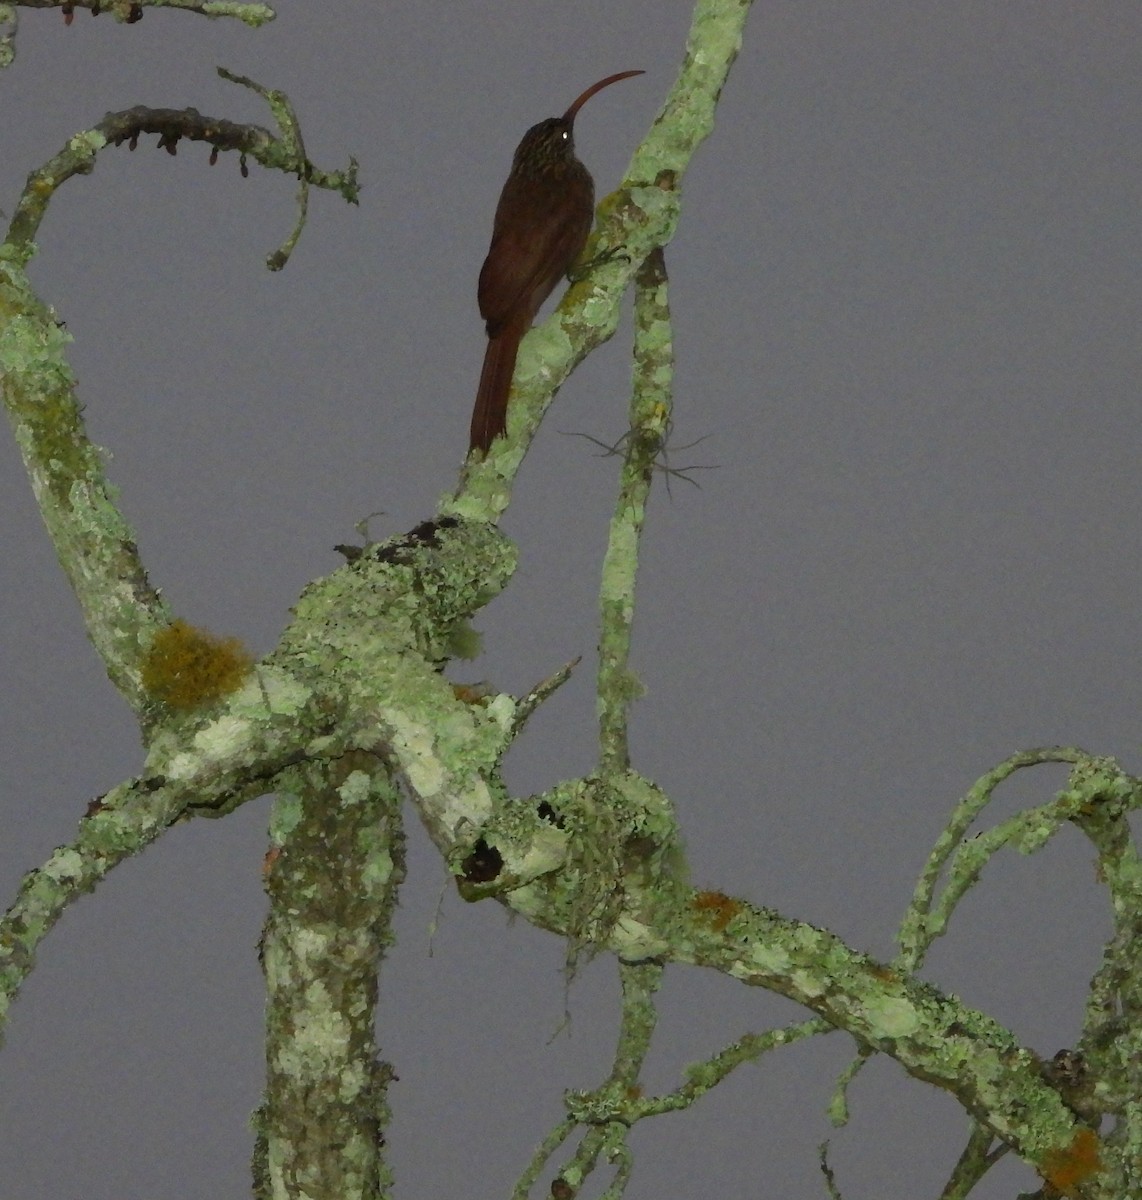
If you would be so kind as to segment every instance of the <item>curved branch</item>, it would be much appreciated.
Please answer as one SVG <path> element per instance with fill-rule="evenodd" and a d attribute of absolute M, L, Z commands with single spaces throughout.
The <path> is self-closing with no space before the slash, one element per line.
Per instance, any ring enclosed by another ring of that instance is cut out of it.
<path fill-rule="evenodd" d="M 1009 1147 L 1002 1144 L 992 1150 L 994 1138 L 990 1130 L 972 1121 L 967 1142 L 940 1195 L 939 1200 L 965 1200 L 989 1170 L 1009 1152 Z"/>
<path fill-rule="evenodd" d="M 7 256 L 26 260 L 33 251 L 33 241 L 53 195 L 64 182 L 76 175 L 92 173 L 98 152 L 108 145 L 119 146 L 125 142 L 134 150 L 141 134 L 158 134 L 160 147 L 175 155 L 180 140 L 200 141 L 212 145 L 211 162 L 223 151 L 240 153 L 242 174 L 247 174 L 246 157 L 253 158 L 265 167 L 297 175 L 303 183 L 339 192 L 349 203 L 356 203 L 358 192 L 355 160 L 342 172 L 326 172 L 315 167 L 305 156 L 296 119 L 285 95 L 219 69 L 223 77 L 258 91 L 271 105 L 282 133 L 279 138 L 260 126 L 205 116 L 194 109 L 155 109 L 142 106 L 108 114 L 95 126 L 73 136 L 63 150 L 29 176 L 10 224 L 4 247 Z M 270 266 L 279 269 L 298 235 L 296 229 Z"/>
<path fill-rule="evenodd" d="M 147 576 L 131 529 L 119 509 L 100 454 L 88 439 L 65 350 L 70 337 L 32 291 L 22 267 L 35 251 L 34 239 L 56 189 L 73 176 L 92 172 L 97 153 L 107 145 L 136 144 L 142 134 L 157 133 L 160 147 L 174 155 L 181 139 L 210 143 L 212 161 L 220 151 L 238 151 L 244 174 L 247 155 L 271 168 L 296 173 L 301 181 L 299 222 L 269 264 L 275 269 L 282 267 L 300 232 L 309 185 L 338 190 L 350 203 L 356 200 L 355 162 L 344 172 L 322 172 L 307 160 L 297 121 L 285 96 L 223 71 L 228 78 L 259 91 L 271 106 L 282 131 L 280 139 L 261 127 L 204 116 L 193 108 L 180 110 L 137 107 L 107 115 L 96 126 L 72 137 L 64 149 L 29 176 L 0 251 L 0 389 L 43 517 L 59 559 L 80 602 L 88 632 L 111 679 L 137 714 L 143 714 L 148 701 L 141 679 L 141 659 L 157 630 L 170 623 L 170 612 Z"/>
<path fill-rule="evenodd" d="M 980 778 L 957 805 L 926 862 L 897 936 L 901 949 L 897 965 L 912 972 L 920 967 L 933 941 L 944 933 L 957 903 L 978 878 L 989 859 L 1008 842 L 1026 834 L 1028 827 L 1041 827 L 1053 832 L 1074 815 L 1074 807 L 1051 805 L 1051 811 L 1028 810 L 969 843 L 964 841 L 970 827 L 990 801 L 996 788 L 1018 770 L 1046 763 L 1078 764 L 1093 757 L 1077 748 L 1047 747 L 1018 752 Z M 937 901 L 936 888 L 946 868 L 950 877 Z"/>
<path fill-rule="evenodd" d="M 357 204 L 358 188 L 356 177 L 357 161 L 352 157 L 346 172 L 325 172 L 315 168 L 306 155 L 299 121 L 291 103 L 284 92 L 263 87 L 247 77 L 235 74 L 218 67 L 220 77 L 254 91 L 264 99 L 274 115 L 280 130 L 284 158 L 279 166 L 298 175 L 299 183 L 297 198 L 298 216 L 294 228 L 279 248 L 267 257 L 267 266 L 276 272 L 284 267 L 301 234 L 307 216 L 310 185 L 338 191 L 348 203 Z M 212 163 L 220 146 L 215 142 L 211 159 Z"/>

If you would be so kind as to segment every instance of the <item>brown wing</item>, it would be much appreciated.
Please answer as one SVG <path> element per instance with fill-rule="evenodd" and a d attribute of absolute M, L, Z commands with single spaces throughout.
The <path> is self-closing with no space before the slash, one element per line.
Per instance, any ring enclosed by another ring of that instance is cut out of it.
<path fill-rule="evenodd" d="M 586 206 L 574 187 L 569 187 L 565 178 L 552 187 L 540 185 L 536 179 L 520 180 L 513 175 L 506 183 L 497 207 L 491 244 L 480 274 L 478 288 L 479 307 L 490 337 L 496 337 L 510 319 L 526 315 L 528 325 L 561 278 L 565 276 L 585 245 L 594 215 L 589 192 Z"/>

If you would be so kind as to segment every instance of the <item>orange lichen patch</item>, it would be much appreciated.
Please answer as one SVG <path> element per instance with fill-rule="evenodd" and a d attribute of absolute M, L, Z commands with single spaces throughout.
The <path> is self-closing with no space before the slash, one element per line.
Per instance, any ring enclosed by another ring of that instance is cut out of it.
<path fill-rule="evenodd" d="M 474 685 L 460 684 L 453 684 L 452 688 L 455 698 L 463 703 L 470 704 L 485 704 L 488 699 L 488 690 L 487 685 L 478 684 Z"/>
<path fill-rule="evenodd" d="M 719 892 L 703 891 L 696 893 L 692 902 L 695 909 L 707 916 L 716 931 L 724 930 L 730 922 L 743 908 L 742 903 Z"/>
<path fill-rule="evenodd" d="M 886 965 L 880 964 L 873 964 L 871 968 L 871 973 L 873 977 L 882 982 L 889 983 L 894 983 L 898 981 L 899 977 L 898 973 Z"/>
<path fill-rule="evenodd" d="M 1047 1181 L 1065 1195 L 1076 1195 L 1076 1186 L 1099 1172 L 1101 1168 L 1098 1135 L 1092 1130 L 1084 1127 L 1077 1129 L 1067 1149 L 1050 1151 L 1045 1157 L 1042 1173 Z"/>
<path fill-rule="evenodd" d="M 190 710 L 211 704 L 237 688 L 253 667 L 253 659 L 237 638 L 220 638 L 179 619 L 157 633 L 143 660 L 141 675 L 143 686 L 151 696 L 175 710 Z"/>

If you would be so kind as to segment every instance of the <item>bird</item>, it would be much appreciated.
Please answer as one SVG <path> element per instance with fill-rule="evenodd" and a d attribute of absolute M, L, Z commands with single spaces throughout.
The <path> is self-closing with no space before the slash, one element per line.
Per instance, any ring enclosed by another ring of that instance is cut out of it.
<path fill-rule="evenodd" d="M 577 113 L 592 96 L 613 83 L 645 72 L 630 70 L 604 77 L 580 94 L 561 117 L 551 117 L 530 127 L 515 151 L 512 167 L 497 203 L 490 246 L 479 275 L 478 304 L 489 337 L 471 422 L 469 454 L 477 450 L 486 455 L 493 441 L 505 433 L 507 405 L 519 344 L 545 300 L 583 252 L 594 218 L 594 181 L 574 152 L 573 126 Z"/>

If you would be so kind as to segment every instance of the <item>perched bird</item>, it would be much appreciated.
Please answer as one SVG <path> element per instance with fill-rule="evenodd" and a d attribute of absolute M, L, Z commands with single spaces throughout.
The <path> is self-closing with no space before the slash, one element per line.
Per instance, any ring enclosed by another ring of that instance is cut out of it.
<path fill-rule="evenodd" d="M 574 154 L 573 125 L 578 110 L 597 92 L 615 82 L 644 73 L 638 69 L 607 76 L 583 92 L 561 117 L 549 118 L 529 128 L 515 152 L 512 168 L 498 201 L 490 247 L 479 276 L 478 301 L 489 339 L 471 423 L 470 448 L 486 454 L 493 440 L 505 433 L 508 398 L 520 340 L 530 327 L 540 307 L 579 257 L 590 233 L 594 215 L 594 186 L 592 176 Z"/>

